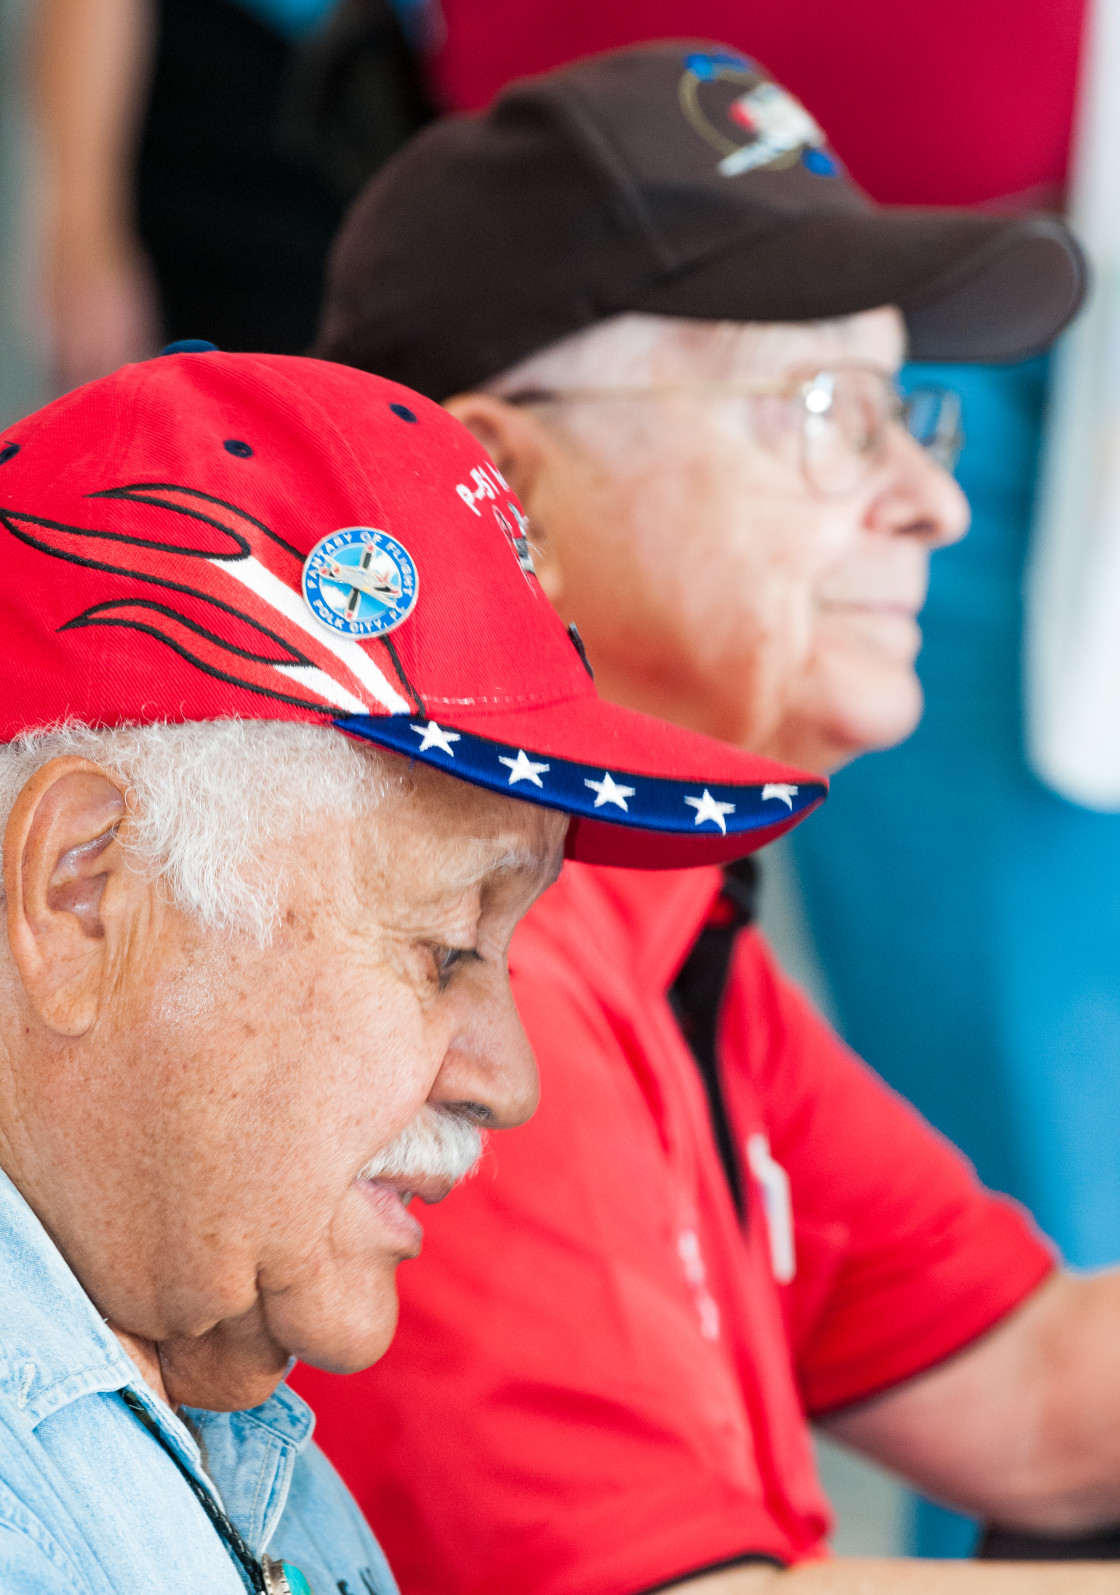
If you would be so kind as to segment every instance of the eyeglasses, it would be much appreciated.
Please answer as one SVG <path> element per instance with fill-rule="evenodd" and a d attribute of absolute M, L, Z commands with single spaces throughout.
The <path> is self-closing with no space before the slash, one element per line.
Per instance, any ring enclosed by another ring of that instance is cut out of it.
<path fill-rule="evenodd" d="M 891 426 L 902 425 L 938 466 L 953 473 L 964 445 L 959 394 L 950 389 L 925 384 L 904 394 L 892 376 L 875 368 L 852 364 L 834 366 L 778 384 L 712 381 L 627 387 L 577 388 L 560 390 L 528 389 L 501 395 L 505 402 L 523 406 L 683 397 L 707 400 L 774 399 L 793 406 L 800 435 L 800 467 L 811 490 L 825 497 L 845 497 L 857 490 L 883 458 Z"/>

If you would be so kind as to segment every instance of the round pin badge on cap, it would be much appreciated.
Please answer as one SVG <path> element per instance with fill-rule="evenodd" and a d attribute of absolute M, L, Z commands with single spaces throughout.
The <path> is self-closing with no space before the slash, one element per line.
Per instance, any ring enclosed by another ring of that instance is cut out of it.
<path fill-rule="evenodd" d="M 418 572 L 413 559 L 401 543 L 382 530 L 366 527 L 343 528 L 318 541 L 304 563 L 302 583 L 305 600 L 318 621 L 333 632 L 355 638 L 375 637 L 390 632 L 407 619 L 415 605 L 418 591 Z"/>

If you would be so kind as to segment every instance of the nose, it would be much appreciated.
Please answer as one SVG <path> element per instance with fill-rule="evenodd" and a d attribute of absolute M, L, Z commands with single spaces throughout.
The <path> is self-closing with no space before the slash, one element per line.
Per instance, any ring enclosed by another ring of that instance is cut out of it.
<path fill-rule="evenodd" d="M 535 1111 L 539 1098 L 539 1082 L 535 1058 L 520 1019 L 506 978 L 465 1013 L 451 1040 L 429 1098 L 433 1104 L 469 1111 L 479 1124 L 491 1128 L 509 1128 L 524 1122 Z"/>
<path fill-rule="evenodd" d="M 970 514 L 967 499 L 954 478 L 900 424 L 891 426 L 880 489 L 870 510 L 871 523 L 879 529 L 897 535 L 919 538 L 930 548 L 945 546 L 960 540 L 968 529 Z"/>

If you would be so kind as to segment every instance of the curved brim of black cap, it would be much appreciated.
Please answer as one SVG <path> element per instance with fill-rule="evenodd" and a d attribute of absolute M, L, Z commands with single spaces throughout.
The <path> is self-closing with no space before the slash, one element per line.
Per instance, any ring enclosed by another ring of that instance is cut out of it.
<path fill-rule="evenodd" d="M 497 713 L 475 714 L 459 705 L 438 723 L 419 715 L 345 716 L 334 721 L 338 729 L 492 791 L 571 815 L 566 847 L 567 856 L 586 862 L 636 868 L 678 868 L 725 862 L 757 850 L 795 826 L 824 800 L 829 785 L 824 779 L 591 696 L 576 700 Z"/>
<path fill-rule="evenodd" d="M 1010 218 L 957 210 L 874 208 L 864 211 L 834 211 L 775 225 L 768 233 L 710 257 L 653 286 L 628 308 L 659 314 L 734 321 L 801 321 L 831 318 L 892 304 L 907 317 L 910 358 L 933 361 L 1012 362 L 1045 349 L 1075 315 L 1087 288 L 1086 260 L 1073 234 L 1058 218 L 1040 215 Z"/>

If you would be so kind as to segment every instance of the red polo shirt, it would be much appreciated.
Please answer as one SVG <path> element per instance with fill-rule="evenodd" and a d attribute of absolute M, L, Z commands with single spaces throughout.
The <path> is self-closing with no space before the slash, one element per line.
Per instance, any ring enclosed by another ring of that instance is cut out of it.
<path fill-rule="evenodd" d="M 400 1270 L 401 1320 L 396 1342 L 379 1366 L 347 1380 L 300 1369 L 295 1382 L 319 1413 L 318 1438 L 350 1484 L 385 1548 L 405 1595 L 629 1595 L 751 1551 L 789 1562 L 821 1553 L 829 1513 L 816 1479 L 805 1417 L 852 1403 L 935 1364 L 992 1326 L 1041 1282 L 1054 1263 L 1020 1209 L 982 1190 L 963 1159 L 840 1043 L 776 966 L 757 932 L 742 933 L 732 966 L 720 1038 L 720 1063 L 747 1195 L 746 1224 L 739 1222 L 714 1142 L 702 1083 L 666 995 L 721 886 L 718 870 L 650 874 L 571 866 L 517 932 L 512 959 L 516 997 L 540 1063 L 542 1107 L 527 1127 L 495 1137 L 479 1174 L 444 1205 L 426 1212 L 424 1258 Z"/>

